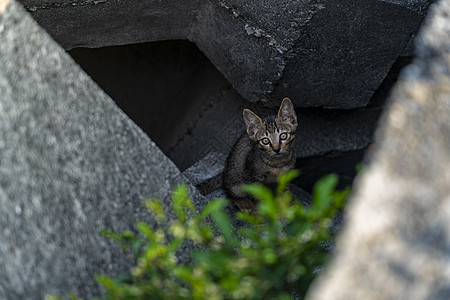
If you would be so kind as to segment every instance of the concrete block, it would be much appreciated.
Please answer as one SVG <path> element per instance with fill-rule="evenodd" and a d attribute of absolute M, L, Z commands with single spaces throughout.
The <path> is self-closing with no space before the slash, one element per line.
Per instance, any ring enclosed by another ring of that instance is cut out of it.
<path fill-rule="evenodd" d="M 99 296 L 101 291 L 95 283 L 94 276 L 102 273 L 112 275 L 126 272 L 132 264 L 121 252 L 120 248 L 108 239 L 99 235 L 99 230 L 106 229 L 117 231 L 132 229 L 136 221 L 143 220 L 158 226 L 143 206 L 143 200 L 155 196 L 160 198 L 169 206 L 170 191 L 178 183 L 186 180 L 175 166 L 158 148 L 70 58 L 34 21 L 15 0 L 0 1 L 0 226 L 0 299 L 43 299 L 47 293 L 63 293 L 71 291 L 84 298 Z M 205 200 L 192 187 L 195 203 L 201 207 Z"/>
<path fill-rule="evenodd" d="M 348 210 L 343 232 L 338 240 L 335 255 L 328 269 L 310 292 L 308 299 L 448 299 L 450 294 L 450 246 L 450 184 L 450 59 L 450 3 L 446 1 L 436 1 L 417 38 L 416 51 L 417 56 L 413 63 L 403 71 L 390 99 L 391 103 L 382 119 L 368 167 L 358 180 Z"/>
<path fill-rule="evenodd" d="M 411 1 L 353 0 L 331 1 L 307 0 L 283 0 L 253 1 L 235 0 L 205 1 L 131 1 L 121 2 L 106 0 L 74 1 L 68 3 L 61 0 L 49 3 L 38 0 L 21 0 L 23 4 L 46 30 L 66 49 L 77 47 L 96 47 L 172 39 L 188 39 L 196 43 L 239 93 L 250 102 L 271 101 L 289 96 L 297 107 L 321 107 L 349 109 L 366 105 L 411 37 L 416 31 L 431 0 Z"/>
<path fill-rule="evenodd" d="M 266 1 L 257 3 L 238 0 L 207 3 L 198 15 L 198 22 L 191 32 L 190 37 L 233 85 L 244 98 L 254 102 L 259 100 L 270 101 L 288 96 L 293 100 L 296 107 L 305 107 L 316 106 L 346 109 L 365 106 L 388 72 L 394 62 L 418 27 L 423 17 L 423 10 L 418 12 L 406 0 L 399 5 L 380 1 L 360 1 L 356 0 L 334 1 Z"/>

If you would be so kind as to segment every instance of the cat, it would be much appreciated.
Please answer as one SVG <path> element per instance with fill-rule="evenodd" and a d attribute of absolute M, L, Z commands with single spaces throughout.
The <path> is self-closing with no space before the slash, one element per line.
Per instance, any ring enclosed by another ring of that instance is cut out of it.
<path fill-rule="evenodd" d="M 237 139 L 228 156 L 223 174 L 223 187 L 226 195 L 239 210 L 247 212 L 254 213 L 257 201 L 241 190 L 241 185 L 251 183 L 260 183 L 272 187 L 276 186 L 278 175 L 294 168 L 296 159 L 295 147 L 294 142 L 297 125 L 297 118 L 293 104 L 289 98 L 284 98 L 276 116 L 270 116 L 262 119 L 249 109 L 243 109 L 243 116 L 246 126 L 246 131 Z"/>

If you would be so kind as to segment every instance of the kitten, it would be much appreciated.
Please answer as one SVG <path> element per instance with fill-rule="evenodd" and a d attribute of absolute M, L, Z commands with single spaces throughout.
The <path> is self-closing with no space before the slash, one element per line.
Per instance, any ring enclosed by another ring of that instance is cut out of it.
<path fill-rule="evenodd" d="M 244 108 L 243 115 L 246 126 L 246 131 L 236 141 L 227 159 L 225 169 L 223 175 L 223 186 L 226 194 L 233 204 L 243 211 L 250 212 L 254 212 L 256 201 L 240 189 L 243 184 L 254 183 L 261 183 L 270 187 L 276 186 L 278 175 L 291 169 L 294 168 L 296 158 L 294 141 L 297 124 L 297 117 L 292 103 L 289 98 L 284 98 L 276 116 L 270 116 L 262 119 L 250 110 Z"/>

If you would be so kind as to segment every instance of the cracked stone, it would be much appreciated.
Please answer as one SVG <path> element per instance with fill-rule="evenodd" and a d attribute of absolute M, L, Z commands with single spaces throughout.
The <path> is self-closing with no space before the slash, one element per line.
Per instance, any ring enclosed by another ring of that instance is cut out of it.
<path fill-rule="evenodd" d="M 372 96 L 407 43 L 411 35 L 415 33 L 431 0 L 413 1 L 390 1 L 372 0 L 367 2 L 355 0 L 329 1 L 320 0 L 299 1 L 286 0 L 252 1 L 237 0 L 211 1 L 147 1 L 107 2 L 102 5 L 77 5 L 81 3 L 95 3 L 91 1 L 72 2 L 75 6 L 68 6 L 62 1 L 54 2 L 53 6 L 45 9 L 33 9 L 44 5 L 40 0 L 21 0 L 23 4 L 28 7 L 38 22 L 67 50 L 76 47 L 96 47 L 175 39 L 188 39 L 196 44 L 243 97 L 252 102 L 280 99 L 289 96 L 297 107 L 320 107 L 350 109 L 367 105 Z M 280 58 L 283 67 L 272 58 Z"/>

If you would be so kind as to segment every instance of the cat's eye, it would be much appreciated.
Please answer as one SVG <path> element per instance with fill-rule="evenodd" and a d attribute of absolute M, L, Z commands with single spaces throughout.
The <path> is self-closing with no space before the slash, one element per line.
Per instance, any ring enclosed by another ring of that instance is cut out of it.
<path fill-rule="evenodd" d="M 262 140 L 261 138 L 261 143 L 264 145 L 268 145 L 270 142 L 271 141 L 267 138 L 263 138 Z"/>
<path fill-rule="evenodd" d="M 286 140 L 288 136 L 288 135 L 285 131 L 285 133 L 280 134 L 280 140 Z"/>

